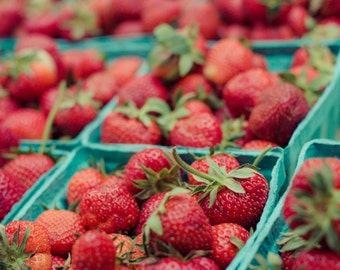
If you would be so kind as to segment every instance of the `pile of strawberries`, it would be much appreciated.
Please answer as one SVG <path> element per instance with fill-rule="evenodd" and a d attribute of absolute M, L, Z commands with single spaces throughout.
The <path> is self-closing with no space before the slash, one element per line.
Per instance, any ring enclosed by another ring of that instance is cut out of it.
<path fill-rule="evenodd" d="M 0 227 L 0 258 L 6 269 L 30 267 L 34 269 L 56 269 L 60 267 L 73 270 L 100 269 L 177 269 L 225 269 L 247 241 L 260 218 L 269 194 L 269 184 L 266 178 L 256 169 L 261 157 L 255 159 L 254 164 L 242 164 L 232 155 L 225 152 L 212 152 L 208 155 L 184 160 L 174 147 L 171 152 L 162 148 L 155 147 L 143 149 L 132 154 L 121 171 L 106 173 L 102 161 L 97 166 L 87 167 L 77 170 L 70 177 L 64 199 L 67 203 L 68 209 L 48 209 L 39 214 L 34 221 L 24 220 L 16 220 Z"/>
<path fill-rule="evenodd" d="M 107 35 L 120 36 L 150 34 L 159 25 L 163 23 L 173 24 L 181 28 L 193 23 L 199 26 L 201 33 L 208 39 L 218 39 L 226 37 L 241 37 L 253 40 L 289 40 L 302 37 L 328 39 L 335 39 L 340 37 L 339 29 L 340 5 L 337 0 L 302 0 L 280 1 L 258 0 L 235 0 L 231 1 L 217 0 L 128 0 L 90 0 L 82 1 L 50 0 L 46 1 L 20 0 L 11 1 L 5 0 L 0 2 L 0 17 L 7 23 L 2 23 L 0 29 L 0 37 L 18 36 L 33 33 L 41 33 L 56 38 L 61 38 L 75 41 L 90 37 Z"/>

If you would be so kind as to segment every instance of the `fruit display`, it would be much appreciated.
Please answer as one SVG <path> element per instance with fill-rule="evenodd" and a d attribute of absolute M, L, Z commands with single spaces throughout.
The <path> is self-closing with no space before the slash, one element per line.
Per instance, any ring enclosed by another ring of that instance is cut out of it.
<path fill-rule="evenodd" d="M 2 24 L 0 30 L 0 37 L 7 38 L 36 33 L 48 35 L 52 37 L 73 41 L 77 41 L 100 36 L 133 37 L 144 35 L 150 35 L 157 26 L 163 23 L 168 23 L 180 28 L 192 24 L 196 24 L 205 38 L 212 40 L 229 37 L 245 38 L 254 41 L 290 40 L 299 39 L 313 39 L 331 40 L 338 39 L 340 35 L 339 29 L 340 7 L 336 0 L 319 1 L 309 0 L 266 1 L 254 0 L 235 0 L 231 1 L 215 0 L 163 0 L 159 1 L 155 0 L 99 0 L 74 1 L 58 0 L 37 1 L 31 0 L 17 0 L 13 1 L 3 0 L 0 4 L 1 15 L 6 23 Z M 206 16 L 210 20 L 202 20 Z"/>
<path fill-rule="evenodd" d="M 253 265 L 248 269 L 276 269 L 275 266 L 281 269 L 338 269 L 340 265 L 339 250 L 339 234 L 337 226 L 338 198 L 337 194 L 340 162 L 339 142 L 334 140 L 317 139 L 306 143 L 300 154 L 298 165 L 287 190 L 280 200 L 262 233 L 254 247 L 250 260 L 246 261 L 244 265 Z"/>
<path fill-rule="evenodd" d="M 47 240 L 40 239 L 48 249 L 45 253 L 48 258 L 46 264 L 50 267 L 54 260 L 61 262 L 60 266 L 71 262 L 70 269 L 85 269 L 95 262 L 97 266 L 104 262 L 118 268 L 123 266 L 138 269 L 152 269 L 170 264 L 187 265 L 196 269 L 194 265 L 202 265 L 203 269 L 224 269 L 230 264 L 238 265 L 251 246 L 279 199 L 279 191 L 283 185 L 284 173 L 282 154 L 277 151 L 265 151 L 261 154 L 238 150 L 212 153 L 202 149 L 189 154 L 179 149 L 167 149 L 154 146 L 137 151 L 115 150 L 99 150 L 95 148 L 83 147 L 73 150 L 62 167 L 40 187 L 29 191 L 30 195 L 5 217 L 0 228 L 2 239 L 7 238 L 15 251 L 13 234 L 19 233 L 19 244 L 23 236 L 31 240 L 35 230 L 30 224 L 37 224 L 38 228 L 44 227 Z M 35 261 L 36 252 L 31 258 L 27 240 L 27 245 L 21 248 L 20 262 L 29 264 L 28 259 Z M 8 251 L 6 244 L 0 256 L 7 265 L 13 263 L 14 256 L 8 257 Z M 89 252 L 102 255 L 88 257 Z M 230 199 L 234 203 L 222 203 Z M 238 215 L 242 211 L 246 215 Z"/>

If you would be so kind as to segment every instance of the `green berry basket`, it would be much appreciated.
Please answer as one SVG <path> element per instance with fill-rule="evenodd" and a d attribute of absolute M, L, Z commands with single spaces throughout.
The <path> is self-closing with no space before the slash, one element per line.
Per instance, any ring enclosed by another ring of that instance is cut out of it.
<path fill-rule="evenodd" d="M 137 150 L 130 148 L 116 148 L 116 149 L 85 146 L 86 147 L 79 147 L 70 152 L 70 153 L 61 165 L 55 170 L 53 174 L 36 184 L 6 217 L 3 222 L 5 224 L 14 220 L 35 220 L 39 214 L 44 211 L 43 204 L 50 208 L 57 207 L 63 209 L 67 209 L 66 194 L 69 181 L 72 175 L 80 169 L 90 167 L 90 159 L 96 162 L 100 160 L 104 160 L 106 172 L 109 172 L 127 163 L 130 158 Z M 260 173 L 264 175 L 268 181 L 270 189 L 269 196 L 261 217 L 253 234 L 243 248 L 236 257 L 228 269 L 238 269 L 237 267 L 247 256 L 258 236 L 261 232 L 278 201 L 280 197 L 280 191 L 285 179 L 285 173 L 283 161 L 283 157 L 281 149 L 276 149 L 266 153 L 258 165 Z M 240 164 L 252 164 L 259 154 L 257 151 L 244 151 L 236 149 L 227 152 L 236 156 Z M 192 154 L 199 156 L 203 156 L 209 154 L 208 150 L 202 149 L 194 151 L 189 154 L 185 149 L 178 149 L 178 152 L 184 161 L 190 163 L 194 160 Z"/>
<path fill-rule="evenodd" d="M 266 259 L 269 252 L 278 254 L 280 247 L 276 241 L 282 237 L 281 233 L 288 231 L 288 227 L 282 216 L 282 210 L 287 191 L 286 191 L 277 204 L 277 205 L 259 234 L 251 249 L 248 250 L 248 256 L 241 263 L 237 269 L 242 270 L 251 269 L 250 266 L 258 266 L 258 260 L 254 257 L 259 255 Z M 319 157 L 323 158 L 330 157 L 335 157 L 340 159 L 340 142 L 338 141 L 327 139 L 314 139 L 304 144 L 298 158 L 297 165 L 293 177 L 305 160 L 312 158 Z"/>

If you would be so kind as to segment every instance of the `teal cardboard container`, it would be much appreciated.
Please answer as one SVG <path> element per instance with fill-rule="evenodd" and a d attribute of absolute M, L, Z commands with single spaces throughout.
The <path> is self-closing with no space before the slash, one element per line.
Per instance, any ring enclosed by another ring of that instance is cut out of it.
<path fill-rule="evenodd" d="M 63 209 L 67 208 L 66 193 L 69 181 L 74 173 L 83 168 L 89 167 L 89 159 L 97 161 L 101 159 L 105 160 L 106 170 L 109 172 L 126 163 L 137 150 L 129 148 L 125 149 L 121 148 L 112 149 L 108 148 L 105 149 L 93 147 L 78 147 L 71 152 L 60 166 L 55 170 L 53 174 L 38 183 L 4 220 L 4 224 L 14 220 L 30 220 L 34 221 L 44 210 L 42 203 L 51 208 L 56 206 Z M 258 223 L 254 233 L 249 239 L 245 247 L 241 250 L 228 269 L 237 269 L 238 265 L 242 262 L 247 255 L 259 233 L 261 233 L 262 229 L 273 210 L 279 199 L 279 195 L 285 176 L 282 151 L 276 149 L 267 153 L 259 164 L 260 172 L 265 176 L 269 183 L 270 189 L 269 197 L 260 220 Z M 235 155 L 241 164 L 253 163 L 259 153 L 258 151 L 244 151 L 235 149 L 227 152 Z M 193 162 L 193 157 L 187 151 L 179 149 L 179 153 L 184 160 L 189 163 Z M 202 149 L 191 153 L 200 156 L 208 155 L 210 151 Z"/>
<path fill-rule="evenodd" d="M 26 201 L 31 199 L 31 198 L 35 196 L 36 190 L 37 190 L 48 181 L 48 180 L 59 168 L 63 166 L 63 163 L 68 161 L 67 160 L 71 157 L 69 157 L 69 152 L 64 150 L 56 149 L 50 151 L 50 154 L 58 159 L 54 167 L 49 171 L 40 177 L 32 187 L 28 190 L 26 192 L 23 196 L 17 203 L 13 205 L 12 209 L 7 214 L 1 222 L 1 224 L 5 224 L 12 220 L 16 212 L 21 210 L 24 206 Z M 20 150 L 25 151 L 31 150 L 27 147 L 20 147 Z"/>
<path fill-rule="evenodd" d="M 280 246 L 275 242 L 281 238 L 281 233 L 288 231 L 288 227 L 282 216 L 282 210 L 285 198 L 287 194 L 288 189 L 277 204 L 277 205 L 259 234 L 256 240 L 249 251 L 248 256 L 240 265 L 238 269 L 243 270 L 250 269 L 249 265 L 257 265 L 256 259 L 254 258 L 256 254 L 259 254 L 266 258 L 268 253 L 271 252 L 278 254 Z M 329 157 L 336 157 L 340 159 L 340 141 L 338 141 L 327 139 L 316 139 L 308 142 L 303 146 L 298 158 L 297 165 L 293 177 L 305 160 L 316 157 L 320 157 L 324 158 Z"/>

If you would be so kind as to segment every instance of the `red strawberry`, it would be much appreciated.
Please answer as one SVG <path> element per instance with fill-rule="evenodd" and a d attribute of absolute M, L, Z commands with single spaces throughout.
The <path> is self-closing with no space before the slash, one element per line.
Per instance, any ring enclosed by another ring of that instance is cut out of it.
<path fill-rule="evenodd" d="M 172 166 L 171 153 L 161 148 L 154 147 L 141 150 L 131 156 L 124 169 L 123 176 L 131 193 L 135 195 L 145 189 L 148 190 L 147 197 L 143 197 L 143 200 L 157 193 L 165 191 L 175 187 L 178 180 L 179 174 L 178 168 Z"/>
<path fill-rule="evenodd" d="M 46 116 L 40 111 L 34 109 L 28 108 L 22 108 L 13 112 L 2 122 L 1 126 L 12 131 L 19 139 L 40 140 L 42 139 L 45 126 L 46 122 Z"/>
<path fill-rule="evenodd" d="M 312 17 L 308 12 L 308 10 L 304 7 L 300 5 L 292 5 L 290 9 L 287 14 L 286 20 L 286 24 L 291 28 L 298 37 L 300 37 L 308 31 L 313 27 L 315 23 L 313 18 Z"/>
<path fill-rule="evenodd" d="M 236 23 L 226 23 L 222 22 L 218 29 L 218 34 L 219 38 L 231 38 L 240 39 L 242 38 L 249 39 L 250 31 L 249 27 L 245 26 L 247 25 L 243 25 Z"/>
<path fill-rule="evenodd" d="M 62 60 L 65 66 L 66 71 L 67 75 L 71 82 L 76 82 L 80 80 L 86 79 L 88 77 L 92 74 L 104 70 L 105 64 L 104 60 L 100 52 L 96 49 L 91 48 L 89 49 L 70 49 L 62 52 Z"/>
<path fill-rule="evenodd" d="M 317 11 L 318 16 L 325 18 L 333 16 L 338 17 L 340 13 L 340 6 L 338 1 L 334 0 L 325 0 L 325 1 L 321 3 L 322 4 L 318 6 L 319 8 Z"/>
<path fill-rule="evenodd" d="M 52 256 L 50 252 L 50 244 L 48 235 L 46 229 L 42 226 L 36 223 L 36 222 L 20 220 L 15 220 L 1 228 L 2 244 L 2 248 L 0 252 L 3 264 L 6 269 L 14 269 L 18 268 L 23 269 L 29 267 L 33 269 L 50 270 L 52 265 Z M 6 243 L 5 238 L 7 239 L 8 243 Z"/>
<path fill-rule="evenodd" d="M 26 190 L 30 188 L 40 177 L 54 167 L 55 163 L 51 158 L 46 155 L 37 153 L 31 154 L 23 154 L 19 155 L 7 163 L 2 169 L 12 176 L 19 184 L 23 185 Z"/>
<path fill-rule="evenodd" d="M 23 5 L 18 2 L 20 1 L 3 1 L 1 2 L 0 3 L 0 17 L 2 18 L 2 22 L 0 28 L 0 37 L 5 38 L 11 36 L 16 27 L 21 23 L 24 14 Z"/>
<path fill-rule="evenodd" d="M 211 250 L 212 246 L 212 235 L 211 226 L 202 209 L 195 198 L 187 194 L 178 194 L 177 188 L 166 194 L 157 210 L 153 212 L 144 226 L 143 233 L 147 240 L 149 239 L 150 245 L 157 249 L 157 241 L 160 241 L 167 245 L 170 245 L 184 256 L 196 250 Z"/>
<path fill-rule="evenodd" d="M 220 143 L 222 139 L 222 129 L 220 124 L 218 120 L 215 116 L 210 113 L 201 113 L 199 114 L 195 114 L 178 120 L 174 126 L 170 133 L 170 137 L 171 145 L 178 145 L 186 147 L 197 147 L 195 148 L 213 147 Z"/>
<path fill-rule="evenodd" d="M 11 130 L 7 128 L 1 126 L 1 123 L 0 125 L 0 168 L 2 168 L 8 161 L 5 156 L 6 155 L 2 156 L 3 154 L 10 153 L 12 147 L 14 148 L 19 147 L 20 143 L 20 140 L 16 134 Z"/>
<path fill-rule="evenodd" d="M 198 24 L 199 30 L 202 35 L 207 39 L 211 40 L 216 39 L 217 35 L 217 31 L 220 23 L 220 19 L 219 12 L 216 6 L 213 2 L 209 1 L 190 1 L 184 8 L 180 14 L 178 20 L 178 28 L 182 28 L 191 24 L 194 23 Z M 210 19 L 208 20 L 201 20 L 205 17 Z"/>
<path fill-rule="evenodd" d="M 84 227 L 80 216 L 74 212 L 67 210 L 62 210 L 50 209 L 45 211 L 38 216 L 36 220 L 37 223 L 45 227 L 48 233 L 51 245 L 51 254 L 66 257 L 71 251 L 72 246 L 76 240 L 76 235 L 85 233 L 85 227 Z"/>
<path fill-rule="evenodd" d="M 1 219 L 2 221 L 5 216 L 11 209 L 14 204 L 19 201 L 26 190 L 23 185 L 22 185 L 14 178 L 10 174 L 5 171 L 1 169 L 0 170 L 0 188 L 1 192 L 0 195 L 0 199 L 2 203 L 2 206 L 0 210 L 0 221 Z"/>
<path fill-rule="evenodd" d="M 306 64 L 310 59 L 310 55 L 306 46 L 303 46 L 299 48 L 294 52 L 291 64 L 290 65 L 291 69 L 292 68 L 296 66 L 300 66 Z"/>
<path fill-rule="evenodd" d="M 250 233 L 240 225 L 232 223 L 224 223 L 212 226 L 213 238 L 213 245 L 212 252 L 209 257 L 212 258 L 220 268 L 220 269 L 224 269 L 228 267 L 239 251 L 247 241 L 250 237 Z"/>
<path fill-rule="evenodd" d="M 93 168 L 85 168 L 74 173 L 70 179 L 69 182 L 66 196 L 68 205 L 70 205 L 76 202 L 81 199 L 81 198 L 86 191 L 104 182 L 104 178 L 102 174 L 97 169 Z"/>
<path fill-rule="evenodd" d="M 336 269 L 340 269 L 340 259 L 339 255 L 331 251 L 323 249 L 312 249 L 314 250 L 300 252 L 296 257 L 293 265 L 292 270 L 297 270 L 302 269 L 309 270 L 316 269 L 321 270 Z"/>
<path fill-rule="evenodd" d="M 207 103 L 201 102 L 203 101 L 193 99 L 188 101 L 184 104 L 184 108 L 188 111 L 190 115 L 204 113 L 211 113 L 212 115 L 212 111 L 208 105 L 205 104 Z"/>
<path fill-rule="evenodd" d="M 113 37 L 122 36 L 126 37 L 127 36 L 138 36 L 145 33 L 142 22 L 141 20 L 126 20 L 128 21 L 123 21 L 121 22 L 116 26 L 111 34 Z"/>
<path fill-rule="evenodd" d="M 235 39 L 224 38 L 218 41 L 212 46 L 208 52 L 205 64 L 204 63 L 203 73 L 209 80 L 217 84 L 224 84 L 228 81 L 234 76 L 240 72 L 250 69 L 252 66 L 252 51 L 249 49 L 239 41 Z"/>
<path fill-rule="evenodd" d="M 155 262 L 148 262 L 148 260 L 143 261 L 139 266 L 138 264 L 138 270 L 147 270 L 170 269 L 179 269 L 194 270 L 198 269 L 203 270 L 218 270 L 219 268 L 214 261 L 208 258 L 204 257 L 197 257 L 193 259 L 186 261 L 182 261 L 172 257 L 168 257 Z"/>
<path fill-rule="evenodd" d="M 119 90 L 118 95 L 117 94 L 119 104 L 124 104 L 125 102 L 132 101 L 139 109 L 143 106 L 149 98 L 159 98 L 167 102 L 168 97 L 167 90 L 159 78 L 150 73 L 148 73 L 143 75 L 133 78 Z"/>
<path fill-rule="evenodd" d="M 271 148 L 278 147 L 279 147 L 279 145 L 275 143 L 269 141 L 256 139 L 254 139 L 245 143 L 242 147 L 242 149 L 249 150 L 264 150 L 268 147 L 273 147 Z"/>
<path fill-rule="evenodd" d="M 162 136 L 161 130 L 157 123 L 148 115 L 148 110 L 149 104 L 147 103 L 139 110 L 131 103 L 117 107 L 104 118 L 101 128 L 101 132 L 100 139 L 102 143 L 114 143 L 147 144 L 159 144 L 161 140 Z"/>
<path fill-rule="evenodd" d="M 228 22 L 242 24 L 245 20 L 245 16 L 244 11 L 243 0 L 234 0 L 226 2 L 227 1 L 221 0 L 214 0 L 215 4 L 220 12 L 223 18 L 228 21 Z"/>
<path fill-rule="evenodd" d="M 216 153 L 210 156 L 210 158 L 220 167 L 225 167 L 226 172 L 228 172 L 233 170 L 239 167 L 240 165 L 239 161 L 233 156 L 229 154 L 225 153 Z M 204 173 L 208 173 L 209 171 L 210 166 L 206 158 L 199 158 L 201 159 L 197 159 L 193 162 L 192 162 L 190 166 L 196 170 L 197 170 Z M 202 183 L 196 180 L 195 181 L 195 177 L 193 174 L 189 173 L 187 175 L 188 179 L 188 182 L 192 185 L 199 185 Z"/>
<path fill-rule="evenodd" d="M 79 206 L 81 217 L 86 228 L 91 229 L 96 229 L 108 233 L 116 233 L 132 231 L 137 225 L 140 211 L 136 201 L 127 188 L 122 186 L 110 185 L 100 185 L 85 192 L 81 198 Z"/>
<path fill-rule="evenodd" d="M 58 81 L 58 76 L 56 63 L 50 54 L 46 51 L 42 49 L 28 48 L 17 53 L 5 64 L 8 69 L 6 70 L 9 80 L 5 86 L 8 90 L 11 96 L 22 103 L 38 100 L 42 93 L 43 93 L 50 88 L 55 86 Z"/>
<path fill-rule="evenodd" d="M 249 124 L 252 131 L 258 138 L 271 141 L 283 146 L 287 144 L 290 138 L 300 121 L 306 116 L 310 109 L 306 99 L 301 89 L 298 88 L 292 84 L 283 82 L 279 82 L 266 89 L 258 100 L 258 102 L 251 112 L 249 119 Z"/>
<path fill-rule="evenodd" d="M 226 105 L 229 109 L 233 116 L 237 118 L 243 115 L 248 118 L 251 111 L 256 104 L 257 100 L 268 87 L 272 85 L 272 79 L 271 75 L 268 71 L 261 69 L 254 68 L 243 72 L 239 73 L 229 80 L 225 85 L 223 89 L 223 98 Z"/>
<path fill-rule="evenodd" d="M 71 256 L 72 260 L 71 266 L 72 270 L 84 270 L 115 269 L 116 249 L 112 240 L 106 235 L 102 233 L 95 230 L 90 230 L 79 237 L 75 243 L 72 248 Z M 91 256 L 95 254 L 99 254 L 96 256 Z"/>
<path fill-rule="evenodd" d="M 27 16 L 23 22 L 22 22 L 20 31 L 22 31 L 25 36 L 29 36 L 31 34 L 42 34 L 51 37 L 56 37 L 58 33 L 58 25 L 61 19 L 61 14 L 57 11 L 58 12 L 53 11 L 49 11 L 49 12 L 34 15 L 30 16 Z"/>
<path fill-rule="evenodd" d="M 209 165 L 208 173 L 204 173 L 196 170 L 180 158 L 175 147 L 173 153 L 174 158 L 180 167 L 186 171 L 196 176 L 195 180 L 200 182 L 200 185 L 195 186 L 193 193 L 200 197 L 199 200 L 202 208 L 212 225 L 224 223 L 236 223 L 248 229 L 252 227 L 255 227 L 260 218 L 268 197 L 269 191 L 269 185 L 266 179 L 262 174 L 247 166 L 238 168 L 227 172 L 224 166 L 219 167 L 209 156 L 205 156 Z M 240 210 L 243 214 L 240 215 Z"/>
<path fill-rule="evenodd" d="M 264 1 L 263 3 L 261 0 L 242 0 L 243 4 L 243 9 L 245 21 L 249 23 L 260 22 L 265 22 L 268 17 L 267 8 Z"/>
<path fill-rule="evenodd" d="M 38 33 L 34 34 L 26 35 L 25 36 L 18 38 L 15 47 L 15 51 L 18 52 L 30 48 L 38 49 L 42 49 L 48 52 L 51 56 L 56 64 L 58 76 L 58 82 L 64 79 L 65 77 L 65 68 L 61 58 L 61 53 L 58 47 L 58 43 L 52 38 L 49 36 L 43 34 L 39 34 Z"/>
<path fill-rule="evenodd" d="M 63 267 L 66 266 L 67 263 L 65 258 L 55 255 L 52 255 L 52 266 L 51 270 L 57 270 L 61 268 L 59 267 Z"/>
<path fill-rule="evenodd" d="M 138 70 L 139 70 L 143 63 L 143 59 L 141 57 L 137 56 L 122 56 L 118 58 L 117 58 L 108 64 L 105 70 L 105 72 L 106 72 L 112 76 L 116 81 L 118 86 L 121 87 L 137 75 Z"/>
<path fill-rule="evenodd" d="M 112 0 L 112 6 L 114 10 L 114 16 L 120 21 L 125 21 L 138 18 L 141 16 L 142 6 L 144 4 L 143 1 L 133 0 Z"/>
<path fill-rule="evenodd" d="M 5 119 L 10 115 L 10 113 L 20 108 L 20 105 L 12 98 L 8 96 L 7 97 L 5 93 L 3 97 L 1 96 L 0 97 L 0 109 L 1 107 L 0 114 L 0 122 Z M 0 92 L 0 96 L 1 94 Z"/>
<path fill-rule="evenodd" d="M 173 22 L 177 20 L 180 12 L 180 7 L 178 1 L 171 1 L 163 0 L 161 1 L 157 0 L 146 0 L 142 2 L 141 14 L 141 18 L 143 25 L 144 30 L 147 32 L 151 32 L 159 25 L 163 23 L 167 23 L 171 24 Z"/>

